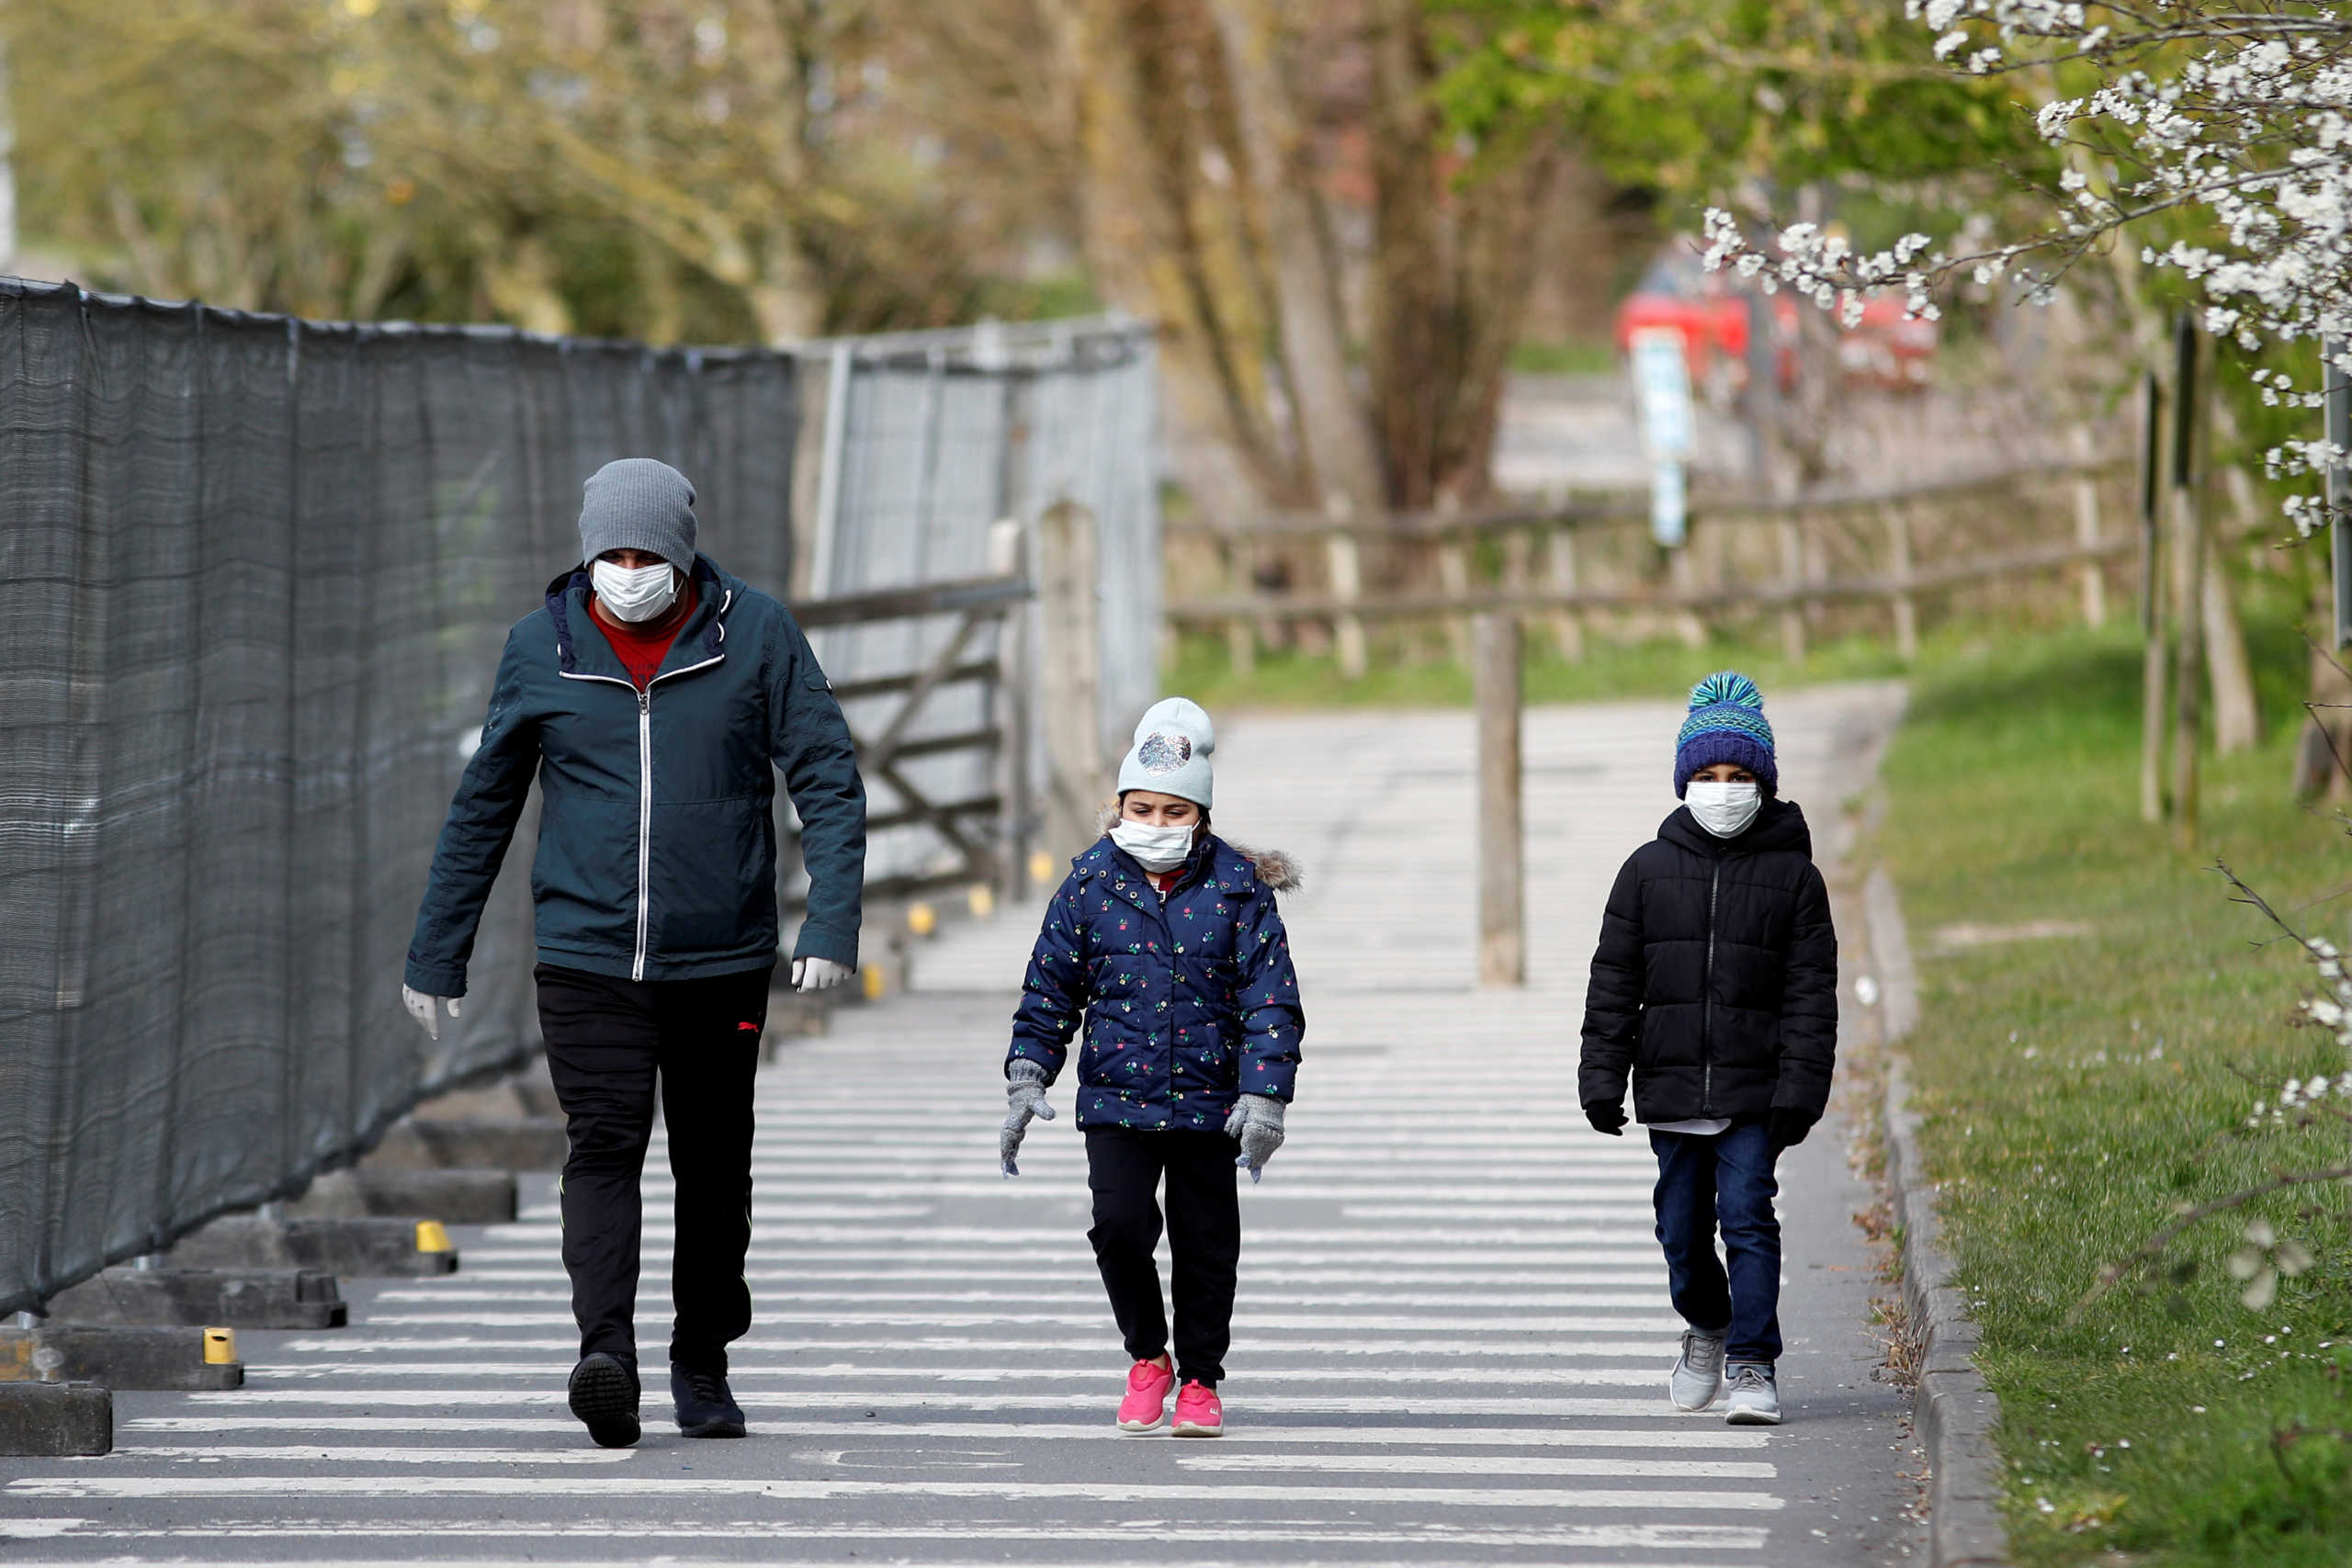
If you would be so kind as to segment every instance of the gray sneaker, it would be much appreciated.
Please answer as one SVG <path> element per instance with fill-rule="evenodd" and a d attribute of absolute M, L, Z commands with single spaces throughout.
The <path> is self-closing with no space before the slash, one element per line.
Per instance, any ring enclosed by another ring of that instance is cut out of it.
<path fill-rule="evenodd" d="M 1715 1399 L 1723 1383 L 1725 1345 L 1725 1337 L 1690 1330 L 1682 1335 L 1680 1353 L 1670 1375 L 1670 1397 L 1677 1409 L 1692 1412 L 1705 1410 Z"/>
<path fill-rule="evenodd" d="M 1726 1419 L 1729 1425 L 1779 1425 L 1781 1419 L 1774 1371 L 1769 1364 L 1748 1362 L 1732 1364 L 1727 1369 L 1730 1392 Z"/>

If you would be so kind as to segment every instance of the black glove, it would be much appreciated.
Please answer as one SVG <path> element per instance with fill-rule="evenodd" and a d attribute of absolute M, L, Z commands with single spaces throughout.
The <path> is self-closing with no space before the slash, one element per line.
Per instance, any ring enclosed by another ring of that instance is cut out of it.
<path fill-rule="evenodd" d="M 1776 1153 L 1803 1144 L 1817 1119 L 1817 1114 L 1800 1108 L 1775 1106 L 1770 1111 L 1768 1121 L 1768 1139 Z"/>
<path fill-rule="evenodd" d="M 1608 1135 L 1621 1135 L 1628 1122 L 1621 1101 L 1608 1100 L 1594 1100 L 1584 1103 L 1583 1108 L 1589 1122 L 1595 1130 Z"/>

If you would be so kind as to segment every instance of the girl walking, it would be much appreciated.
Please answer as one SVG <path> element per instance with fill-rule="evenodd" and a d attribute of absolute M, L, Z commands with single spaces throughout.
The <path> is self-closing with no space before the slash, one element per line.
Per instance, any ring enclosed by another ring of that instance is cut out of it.
<path fill-rule="evenodd" d="M 1636 1120 L 1645 1124 L 1660 1169 L 1654 1199 L 1673 1304 L 1688 1326 L 1668 1385 L 1673 1404 L 1689 1412 L 1708 1408 L 1728 1380 L 1731 1424 L 1776 1424 L 1781 1419 L 1774 1367 L 1782 1347 L 1777 1311 L 1781 1262 L 1775 1164 L 1781 1151 L 1802 1142 L 1826 1108 L 1834 1065 L 1837 1021 L 1837 944 L 1827 897 L 1801 809 L 1780 797 L 1773 735 L 1758 688 L 1743 675 L 1724 671 L 1696 686 L 1676 743 L 1675 789 L 1686 801 L 1623 865 L 1608 900 L 1592 967 L 1583 1030 L 1578 1098 L 1597 1131 L 1622 1135 L 1629 1073 Z M 1729 1269 L 1715 1253 L 1719 1229 Z"/>
<path fill-rule="evenodd" d="M 1237 848 L 1210 832 L 1215 728 L 1197 704 L 1171 697 L 1146 713 L 1121 769 L 1115 814 L 1051 900 L 1026 976 L 1005 1068 L 1009 1107 L 1000 1137 L 1002 1171 L 1011 1178 L 1031 1117 L 1053 1118 L 1045 1093 L 1062 1073 L 1071 1038 L 1085 1022 L 1078 1066 L 1078 1121 L 1086 1141 L 1094 1222 L 1089 1236 L 1132 1365 L 1116 1424 L 1129 1433 L 1159 1429 L 1173 1388 L 1175 1436 L 1217 1437 L 1240 1242 L 1237 1169 L 1256 1179 L 1283 1141 L 1305 1021 L 1276 894 L 1296 885 L 1286 858 Z M 1159 1195 L 1163 1183 L 1172 1263 L 1174 1356 L 1154 1252 L 1164 1221 Z"/>

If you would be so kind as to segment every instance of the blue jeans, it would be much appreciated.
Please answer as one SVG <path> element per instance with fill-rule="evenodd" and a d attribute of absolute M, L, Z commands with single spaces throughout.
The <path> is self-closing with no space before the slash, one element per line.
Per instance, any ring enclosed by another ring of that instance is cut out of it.
<path fill-rule="evenodd" d="M 1765 1123 L 1739 1123 L 1713 1137 L 1651 1130 L 1649 1137 L 1660 1168 L 1654 1194 L 1657 1235 L 1668 1265 L 1671 1304 L 1692 1328 L 1708 1332 L 1726 1328 L 1727 1362 L 1775 1363 L 1783 1348 L 1776 1312 L 1781 1273 L 1780 1229 L 1774 1210 L 1776 1151 L 1771 1147 Z M 1719 1228 L 1728 1260 L 1728 1274 L 1713 1246 Z"/>

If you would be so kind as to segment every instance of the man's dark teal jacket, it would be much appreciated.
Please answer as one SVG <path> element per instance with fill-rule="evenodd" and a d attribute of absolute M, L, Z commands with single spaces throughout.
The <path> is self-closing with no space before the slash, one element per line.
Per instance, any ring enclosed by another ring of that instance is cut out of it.
<path fill-rule="evenodd" d="M 460 997 L 481 910 L 537 773 L 542 806 L 532 881 L 540 962 L 636 980 L 671 980 L 743 971 L 776 961 L 778 942 L 774 773 L 780 769 L 800 818 L 810 908 L 794 953 L 856 965 L 862 897 L 866 807 L 849 730 L 804 635 L 783 605 L 696 557 L 693 577 L 698 600 L 645 693 L 639 693 L 592 616 L 588 572 L 575 569 L 550 584 L 546 603 L 510 631 L 478 749 L 466 768 L 436 850 L 406 965 L 406 985 L 426 995 Z"/>

